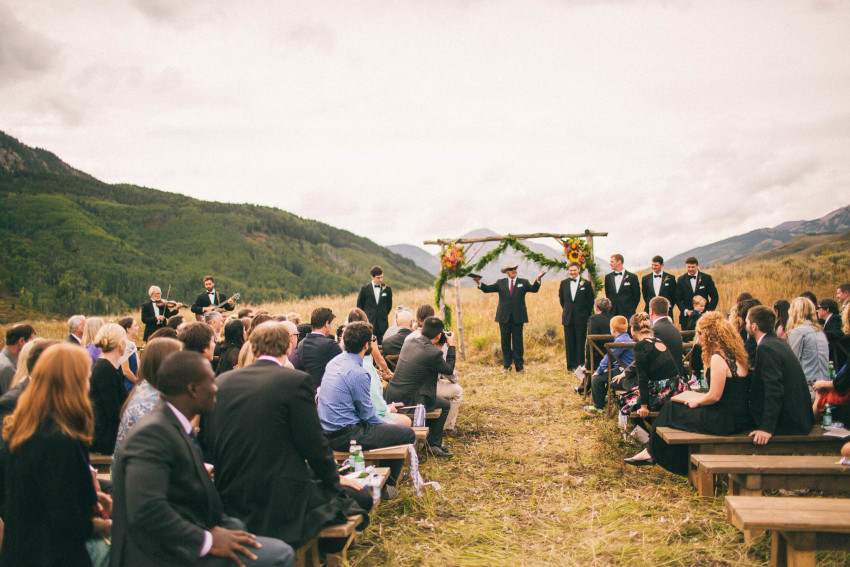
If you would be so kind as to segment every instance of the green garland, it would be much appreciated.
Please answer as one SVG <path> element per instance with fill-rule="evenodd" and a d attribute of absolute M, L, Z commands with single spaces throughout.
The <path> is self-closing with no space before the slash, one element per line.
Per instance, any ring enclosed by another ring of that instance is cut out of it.
<path fill-rule="evenodd" d="M 521 253 L 523 258 L 543 267 L 554 270 L 560 269 L 566 271 L 570 262 L 552 260 L 541 254 L 533 251 L 517 240 L 512 235 L 508 235 L 500 245 L 483 256 L 474 264 L 455 268 L 450 276 L 461 278 L 471 273 L 479 271 L 495 260 L 509 247 Z M 595 289 L 600 289 L 603 281 L 599 278 L 597 267 L 593 259 L 593 250 L 590 246 L 585 266 L 591 281 Z M 442 298 L 443 287 L 447 282 L 450 274 L 442 268 L 434 285 L 435 289 L 434 301 L 438 309 Z M 451 326 L 451 308 L 445 304 L 445 324 L 447 328 Z"/>

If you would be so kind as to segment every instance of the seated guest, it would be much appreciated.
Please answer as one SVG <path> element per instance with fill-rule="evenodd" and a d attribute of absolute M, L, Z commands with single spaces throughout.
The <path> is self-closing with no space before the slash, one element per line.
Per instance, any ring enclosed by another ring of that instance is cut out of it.
<path fill-rule="evenodd" d="M 297 340 L 295 341 L 295 345 L 288 358 L 293 367 L 297 369 L 303 370 L 303 365 L 301 365 L 300 358 L 298 351 L 299 346 L 303 340 L 312 330 L 312 329 L 310 324 L 297 324 L 296 328 L 297 330 Z"/>
<path fill-rule="evenodd" d="M 775 332 L 779 338 L 786 338 L 786 328 L 788 321 L 790 306 L 790 304 L 787 300 L 781 299 L 775 302 L 773 308 L 777 319 Z"/>
<path fill-rule="evenodd" d="M 222 332 L 224 325 L 224 319 L 222 313 L 219 311 L 207 311 L 203 316 L 203 321 L 211 326 L 214 331 L 214 335 L 215 349 L 214 349 L 212 365 L 214 371 L 218 371 L 218 360 L 220 359 L 222 342 L 224 342 L 224 338 Z"/>
<path fill-rule="evenodd" d="M 611 301 L 606 297 L 599 297 L 594 300 L 594 314 L 589 318 L 588 322 L 587 335 L 605 335 L 610 333 L 611 309 Z M 591 361 L 600 357 L 591 345 L 595 345 L 604 353 L 604 348 L 605 340 L 586 341 L 584 358 L 583 362 L 576 370 L 576 374 L 580 376 L 585 371 L 585 366 L 591 364 Z M 574 389 L 576 393 L 583 394 L 583 386 L 576 386 Z"/>
<path fill-rule="evenodd" d="M 322 432 L 313 398 L 311 377 L 304 372 L 282 367 L 290 346 L 289 334 L 282 323 L 266 322 L 256 328 L 250 337 L 258 359 L 253 365 L 223 374 L 217 379 L 218 391 L 215 409 L 202 419 L 201 441 L 205 456 L 215 467 L 215 483 L 226 513 L 242 518 L 253 533 L 280 539 L 295 547 L 299 547 L 314 537 L 325 525 L 343 523 L 349 514 L 367 514 L 372 505 L 371 494 L 358 483 L 339 476 L 332 452 Z"/>
<path fill-rule="evenodd" d="M 427 442 L 434 456 L 450 458 L 452 454 L 442 444 L 445 427 L 451 404 L 437 393 L 437 384 L 439 375 L 453 375 L 455 363 L 455 337 L 444 332 L 444 323 L 439 318 L 431 316 L 425 319 L 421 327 L 421 336 L 409 336 L 402 348 L 393 378 L 387 387 L 384 397 L 389 402 L 400 402 L 408 406 L 423 404 L 427 412 L 440 408 L 441 414 L 438 418 L 425 420 L 429 430 Z M 448 348 L 444 360 L 441 346 L 444 342 Z"/>
<path fill-rule="evenodd" d="M 295 369 L 294 365 L 291 362 L 289 356 L 296 348 L 298 341 L 298 334 L 299 336 L 297 325 L 293 322 L 288 320 L 280 321 L 289 334 L 290 340 L 290 345 L 288 350 L 286 359 L 283 361 L 286 368 Z"/>
<path fill-rule="evenodd" d="M 396 330 L 390 334 L 389 330 L 385 333 L 382 346 L 384 355 L 398 355 L 407 336 L 413 332 L 414 328 L 414 319 L 413 312 L 407 308 L 402 307 L 396 310 L 395 317 L 395 324 Z"/>
<path fill-rule="evenodd" d="M 584 407 L 584 411 L 591 415 L 599 415 L 606 405 L 606 397 L 608 386 L 608 371 L 610 366 L 614 376 L 623 372 L 634 360 L 633 348 L 616 348 L 611 351 L 620 361 L 615 360 L 609 361 L 608 353 L 603 357 L 599 365 L 591 377 L 591 387 L 593 404 Z M 632 337 L 627 333 L 628 321 L 624 316 L 620 315 L 611 319 L 609 333 L 615 337 L 614 342 L 632 342 Z"/>
<path fill-rule="evenodd" d="M 656 432 L 658 427 L 670 427 L 687 431 L 716 435 L 728 435 L 745 431 L 751 427 L 748 405 L 750 382 L 748 374 L 748 359 L 743 343 L 736 329 L 717 312 L 708 312 L 697 323 L 697 335 L 702 347 L 703 364 L 708 370 L 709 391 L 687 404 L 672 401 L 664 405 L 654 423 L 654 428 L 647 449 L 624 461 L 637 466 L 658 463 L 675 474 L 686 475 L 688 471 L 688 451 L 685 445 L 667 445 Z"/>
<path fill-rule="evenodd" d="M 11 386 L 12 379 L 16 372 L 18 367 L 18 358 L 21 351 L 25 344 L 32 340 L 36 335 L 35 331 L 31 325 L 26 324 L 12 325 L 6 330 L 6 345 L 0 352 L 0 395 L 4 394 Z"/>
<path fill-rule="evenodd" d="M 814 409 L 816 418 L 820 418 L 826 404 L 834 406 L 832 415 L 835 422 L 840 422 L 846 425 L 850 424 L 850 363 L 845 362 L 838 372 L 833 380 L 822 379 L 817 381 L 813 384 L 816 394 Z M 850 308 L 842 313 L 843 332 L 850 335 Z M 0 398 L 1 406 L 3 398 Z"/>
<path fill-rule="evenodd" d="M 157 375 L 161 399 L 147 415 L 137 423 L 118 451 L 113 476 L 114 509 L 111 563 L 114 567 L 148 565 L 207 565 L 224 567 L 237 561 L 248 566 L 293 566 L 294 551 L 282 541 L 261 537 L 245 532 L 242 521 L 223 515 L 221 500 L 203 463 L 203 458 L 190 422 L 199 414 L 212 411 L 217 396 L 212 368 L 198 352 L 175 352 L 163 362 Z"/>
<path fill-rule="evenodd" d="M 788 320 L 785 326 L 788 344 L 801 364 L 807 383 L 811 385 L 817 380 L 829 378 L 829 348 L 827 337 L 821 329 L 817 319 L 816 308 L 807 298 L 797 297 L 791 301 Z"/>
<path fill-rule="evenodd" d="M 259 314 L 251 318 L 250 323 L 248 327 L 247 333 L 249 338 L 254 329 L 261 324 L 265 322 L 273 320 L 273 317 L 267 313 Z M 244 325 L 244 319 L 243 322 Z"/>
<path fill-rule="evenodd" d="M 619 388 L 631 392 L 622 399 L 621 414 L 628 417 L 635 409 L 640 417 L 648 417 L 650 411 L 657 411 L 673 396 L 685 389 L 684 383 L 679 379 L 680 371 L 669 349 L 663 341 L 655 336 L 649 315 L 641 312 L 632 316 L 630 323 L 633 339 L 636 344 L 634 348 L 634 361 L 623 375 L 612 378 L 612 382 L 619 384 Z M 626 380 L 622 380 L 631 368 L 635 369 L 633 375 Z M 666 298 L 659 298 L 666 302 Z"/>
<path fill-rule="evenodd" d="M 682 330 L 695 330 L 697 322 L 705 311 L 706 307 L 706 301 L 704 297 L 700 295 L 695 295 L 692 300 L 693 308 L 694 308 L 687 317 L 685 328 Z"/>
<path fill-rule="evenodd" d="M 326 437 L 334 450 L 348 452 L 350 440 L 355 440 L 365 450 L 415 443 L 415 433 L 409 426 L 384 422 L 375 414 L 370 397 L 370 376 L 363 366 L 363 359 L 370 351 L 373 343 L 371 325 L 363 322 L 356 322 L 346 326 L 343 336 L 346 351 L 328 363 L 318 397 L 318 415 Z M 385 495 L 389 500 L 396 495 L 395 487 L 404 462 L 396 460 L 382 461 L 382 466 L 390 466 L 390 474 Z"/>
<path fill-rule="evenodd" d="M 240 351 L 246 340 L 247 334 L 241 321 L 236 320 L 228 323 L 224 328 L 224 341 L 221 347 L 221 353 L 217 369 L 217 376 L 232 369 L 238 366 L 238 359 Z"/>
<path fill-rule="evenodd" d="M 186 321 L 184 315 L 175 315 L 167 319 L 166 326 L 176 330 L 179 332 L 180 328 Z"/>
<path fill-rule="evenodd" d="M 306 371 L 312 376 L 315 392 L 321 385 L 327 363 L 342 352 L 336 341 L 331 337 L 332 325 L 335 316 L 329 308 L 315 308 L 311 314 L 311 331 L 298 346 L 298 352 L 301 368 L 295 367 Z"/>
<path fill-rule="evenodd" d="M 247 318 L 249 319 L 253 318 L 254 314 L 252 308 L 241 308 L 236 311 L 237 319 L 243 319 Z"/>
<path fill-rule="evenodd" d="M 755 368 L 755 357 L 757 344 L 755 338 L 748 333 L 746 322 L 747 315 L 750 309 L 757 306 L 761 306 L 761 302 L 757 299 L 750 298 L 743 300 L 736 305 L 736 311 L 738 318 L 738 330 L 741 337 L 744 342 L 744 347 L 748 355 L 752 367 Z"/>
<path fill-rule="evenodd" d="M 101 350 L 101 354 L 94 366 L 91 373 L 89 394 L 94 412 L 94 436 L 91 447 L 92 452 L 107 455 L 113 455 L 117 432 L 120 421 L 120 410 L 128 395 L 124 382 L 124 375 L 118 367 L 118 361 L 125 350 L 126 334 L 122 327 L 112 322 L 101 327 L 92 344 Z"/>
<path fill-rule="evenodd" d="M 811 410 L 811 398 L 801 365 L 786 341 L 778 338 L 773 332 L 775 325 L 775 317 L 771 308 L 759 305 L 750 309 L 747 316 L 747 330 L 757 343 L 757 347 L 750 396 L 750 411 L 752 421 L 757 429 L 750 433 L 757 445 L 766 445 L 773 435 L 802 435 L 810 433 L 813 423 L 813 416 Z"/>
<path fill-rule="evenodd" d="M 293 311 L 286 314 L 285 316 L 287 321 L 293 322 L 296 326 L 300 326 L 302 323 L 302 319 L 299 313 Z"/>
<path fill-rule="evenodd" d="M 214 329 L 209 325 L 203 322 L 195 321 L 184 324 L 178 332 L 177 338 L 183 343 L 185 350 L 199 353 L 210 362 L 213 360 L 215 348 L 214 335 Z"/>
<path fill-rule="evenodd" d="M 818 300 L 815 294 L 809 290 L 802 292 L 799 297 L 803 297 L 809 299 L 813 304 L 818 305 Z"/>
<path fill-rule="evenodd" d="M 127 340 L 124 352 L 118 362 L 125 379 L 125 387 L 130 391 L 136 383 L 139 363 L 139 358 L 137 352 L 137 346 L 135 341 L 138 336 L 139 328 L 133 317 L 124 317 L 117 322 L 125 331 Z"/>
<path fill-rule="evenodd" d="M 84 332 L 85 320 L 85 315 L 74 315 L 68 319 L 68 325 L 69 335 L 66 339 L 66 341 L 72 344 L 81 345 Z"/>
<path fill-rule="evenodd" d="M 82 344 L 86 349 L 90 355 L 92 368 L 100 356 L 100 350 L 93 344 L 96 336 L 101 328 L 105 324 L 102 318 L 98 317 L 90 317 L 86 319 Z"/>
<path fill-rule="evenodd" d="M 839 312 L 838 304 L 835 300 L 829 298 L 820 300 L 818 307 L 817 314 L 822 323 L 823 330 L 829 343 L 829 357 L 834 363 L 834 368 L 839 368 L 844 365 L 846 357 L 840 349 L 838 349 L 836 343 L 843 338 L 844 334 L 842 328 Z"/>
<path fill-rule="evenodd" d="M 413 423 L 408 416 L 398 414 L 396 406 L 387 404 L 383 397 L 383 388 L 382 377 L 388 380 L 393 377 L 382 357 L 376 340 L 373 340 L 368 353 L 363 358 L 363 367 L 370 374 L 370 398 L 376 415 L 386 423 L 396 423 L 409 426 Z M 369 323 L 366 313 L 362 309 L 356 308 L 349 313 L 347 320 L 348 324 L 357 321 Z"/>
<path fill-rule="evenodd" d="M 156 331 L 156 332 L 149 337 L 149 340 L 156 338 L 172 338 L 177 339 L 178 335 L 177 331 L 170 328 L 166 327 Z"/>
<path fill-rule="evenodd" d="M 183 349 L 183 343 L 175 339 L 169 338 L 151 338 L 148 342 L 142 358 L 137 382 L 124 405 L 121 412 L 121 419 L 116 437 L 115 452 L 141 417 L 151 411 L 159 399 L 160 395 L 157 385 L 157 373 L 164 360 L 170 355 Z"/>
<path fill-rule="evenodd" d="M 93 418 L 91 406 L 86 396 L 90 364 L 89 356 L 75 345 L 54 344 L 42 354 L 33 368 L 31 381 L 13 414 L 7 418 L 2 432 L 8 448 L 3 453 L 3 520 L 5 524 L 5 536 L 0 554 L 0 565 L 88 566 L 92 564 L 86 545 L 86 541 L 96 537 L 98 541 L 110 535 L 111 521 L 94 514 L 96 509 L 108 512 L 110 498 L 96 492 L 89 466 L 87 445 L 92 439 Z"/>
<path fill-rule="evenodd" d="M 11 388 L 4 394 L 0 398 L 0 423 L 1 425 L 6 416 L 11 415 L 17 406 L 20 397 L 31 381 L 30 375 L 37 361 L 43 352 L 49 347 L 60 342 L 56 340 L 48 340 L 36 338 L 25 345 L 20 354 L 21 362 L 18 367 L 18 371 L 13 379 Z M 0 448 L 5 447 L 5 442 L 0 438 Z"/>

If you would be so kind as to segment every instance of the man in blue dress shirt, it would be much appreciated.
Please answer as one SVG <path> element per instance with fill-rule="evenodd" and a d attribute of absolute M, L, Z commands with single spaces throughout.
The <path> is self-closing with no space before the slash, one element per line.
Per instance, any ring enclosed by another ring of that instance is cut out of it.
<path fill-rule="evenodd" d="M 370 399 L 370 375 L 362 366 L 364 356 L 371 353 L 372 326 L 364 322 L 353 322 L 346 326 L 343 336 L 346 351 L 328 362 L 321 383 L 318 399 L 318 414 L 323 429 L 331 447 L 337 451 L 349 451 L 350 440 L 355 440 L 365 450 L 415 443 L 415 433 L 411 427 L 405 425 L 386 423 L 376 415 Z M 383 496 L 388 500 L 396 495 L 395 486 L 404 461 L 394 459 L 381 462 L 381 466 L 389 466 L 390 474 Z"/>

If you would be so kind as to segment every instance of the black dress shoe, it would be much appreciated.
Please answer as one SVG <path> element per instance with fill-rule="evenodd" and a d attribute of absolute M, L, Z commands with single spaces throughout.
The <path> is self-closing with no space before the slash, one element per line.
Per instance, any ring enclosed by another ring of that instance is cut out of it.
<path fill-rule="evenodd" d="M 575 386 L 574 389 L 575 393 L 580 395 L 584 393 L 584 389 L 583 386 Z"/>
<path fill-rule="evenodd" d="M 622 459 L 626 463 L 635 466 L 651 466 L 655 464 L 655 460 L 651 458 L 645 459 L 636 459 L 632 457 Z"/>

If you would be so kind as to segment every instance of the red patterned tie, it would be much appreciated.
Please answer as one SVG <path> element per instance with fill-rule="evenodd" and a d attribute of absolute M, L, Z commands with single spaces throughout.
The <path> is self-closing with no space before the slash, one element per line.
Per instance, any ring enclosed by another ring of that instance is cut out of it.
<path fill-rule="evenodd" d="M 514 290 L 514 279 L 510 280 L 510 287 L 509 294 L 512 295 Z"/>

